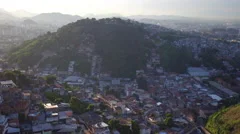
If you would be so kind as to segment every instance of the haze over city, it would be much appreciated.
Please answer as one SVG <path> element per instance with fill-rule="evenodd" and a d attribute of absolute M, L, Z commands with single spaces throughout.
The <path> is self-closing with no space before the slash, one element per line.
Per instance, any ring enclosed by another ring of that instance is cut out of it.
<path fill-rule="evenodd" d="M 34 13 L 60 12 L 66 14 L 78 15 L 82 16 L 90 14 L 113 14 L 111 13 L 119 14 L 124 16 L 135 15 L 176 15 L 190 17 L 206 18 L 215 19 L 239 19 L 240 10 L 239 6 L 240 2 L 239 0 L 67 0 L 69 1 L 63 0 L 28 0 L 2 0 L 0 7 L 8 11 L 23 10 Z"/>

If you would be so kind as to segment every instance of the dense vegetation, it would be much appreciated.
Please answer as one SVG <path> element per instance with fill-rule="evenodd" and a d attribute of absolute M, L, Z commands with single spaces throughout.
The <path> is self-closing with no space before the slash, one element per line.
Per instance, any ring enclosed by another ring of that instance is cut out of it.
<path fill-rule="evenodd" d="M 22 87 L 29 87 L 31 83 L 31 80 L 25 75 L 20 72 L 21 71 L 15 70 L 13 71 L 7 70 L 3 72 L 0 72 L 0 79 L 1 81 L 6 80 L 12 80 L 17 86 Z"/>
<path fill-rule="evenodd" d="M 72 97 L 69 102 L 70 104 L 71 109 L 76 113 L 81 114 L 91 110 L 93 110 L 93 105 L 87 103 L 80 100 L 75 97 Z"/>
<path fill-rule="evenodd" d="M 48 75 L 44 77 L 44 78 L 48 84 L 54 84 L 55 80 L 56 82 L 57 77 L 54 75 Z"/>
<path fill-rule="evenodd" d="M 240 131 L 240 112 L 239 114 L 240 109 L 240 105 L 239 104 L 228 108 L 223 109 L 217 112 L 210 116 L 208 122 L 207 121 L 206 127 L 211 133 L 216 134 L 238 134 Z"/>
<path fill-rule="evenodd" d="M 200 55 L 199 55 L 202 59 L 203 64 L 207 67 L 212 67 L 218 69 L 222 69 L 223 67 L 223 63 L 222 65 L 221 59 L 220 61 L 217 57 L 218 50 L 211 48 L 204 48 L 206 49 L 202 49 Z"/>
<path fill-rule="evenodd" d="M 218 69 L 222 69 L 224 68 L 223 64 L 221 60 L 217 58 L 218 51 L 217 50 L 212 48 L 208 48 L 202 49 L 200 54 L 199 55 L 199 56 L 201 60 L 198 60 L 194 59 L 194 55 L 191 50 L 190 48 L 184 47 L 178 47 L 173 45 L 165 44 L 166 45 L 162 45 L 159 49 L 159 53 L 161 61 L 161 64 L 164 68 L 167 71 L 179 73 L 185 73 L 188 66 L 197 66 L 204 65 L 204 66 Z M 232 61 L 237 64 L 234 60 Z"/>
<path fill-rule="evenodd" d="M 139 134 L 140 132 L 140 128 L 138 123 L 134 121 L 129 122 L 129 124 L 121 124 L 119 120 L 113 119 L 114 120 L 110 120 L 108 123 L 110 130 L 116 130 L 120 132 L 122 134 Z"/>
<path fill-rule="evenodd" d="M 116 18 L 110 19 L 102 19 L 98 20 L 94 19 L 86 19 L 80 20 L 74 23 L 69 24 L 61 28 L 55 33 L 48 33 L 35 39 L 25 42 L 19 47 L 14 49 L 9 53 L 8 58 L 11 63 L 16 63 L 20 65 L 20 67 L 26 68 L 27 67 L 36 65 L 42 58 L 41 67 L 47 64 L 51 64 L 56 67 L 60 70 L 66 70 L 70 60 L 76 62 L 75 69 L 83 73 L 89 73 L 90 69 L 90 58 L 85 51 L 82 53 L 78 50 L 87 48 L 92 49 L 94 54 L 99 54 L 102 58 L 103 71 L 112 73 L 113 76 L 125 77 L 126 76 L 131 77 L 135 75 L 135 70 L 142 68 L 144 65 L 146 60 L 146 56 L 148 49 L 151 45 L 144 37 L 147 33 L 139 23 L 133 22 L 129 20 L 123 20 Z M 45 51 L 48 51 L 54 55 L 46 57 L 42 59 Z"/>
<path fill-rule="evenodd" d="M 53 92 L 45 92 L 44 94 L 46 98 L 50 101 L 54 103 L 59 103 L 63 102 L 68 103 L 69 102 L 71 97 L 69 96 L 62 96 L 57 93 Z"/>
<path fill-rule="evenodd" d="M 171 43 L 178 40 L 191 37 L 195 37 L 192 35 L 187 33 L 174 31 L 170 31 L 166 32 L 162 32 L 154 35 L 153 37 L 157 42 L 161 41 L 159 39 L 167 41 L 169 43 Z"/>
<path fill-rule="evenodd" d="M 185 73 L 186 69 L 187 69 L 187 65 L 195 66 L 196 62 L 193 57 L 191 50 L 185 47 L 178 47 L 171 45 L 165 44 L 167 45 L 162 45 L 159 49 L 159 53 L 161 61 L 161 64 L 164 68 L 167 71 L 179 73 Z"/>
<path fill-rule="evenodd" d="M 239 61 L 240 57 L 240 52 L 238 52 L 233 59 L 232 59 L 228 62 L 234 67 L 240 69 L 240 59 Z"/>
<path fill-rule="evenodd" d="M 40 67 L 46 67 L 44 66 L 50 64 L 58 68 L 59 71 L 64 71 L 68 70 L 69 62 L 71 61 L 75 61 L 74 71 L 80 72 L 84 74 L 89 74 L 90 72 L 90 66 L 91 66 L 89 61 L 88 60 L 87 56 L 83 54 L 79 54 L 75 51 L 77 50 L 63 50 L 60 52 L 58 52 L 58 54 L 47 58 L 42 62 L 40 63 Z"/>
<path fill-rule="evenodd" d="M 138 85 L 138 88 L 141 89 L 148 90 L 148 84 L 146 78 L 142 77 L 138 77 L 140 78 L 136 78 L 138 79 L 136 80 Z"/>
<path fill-rule="evenodd" d="M 162 129 L 164 130 L 165 129 L 172 127 L 174 125 L 173 120 L 173 118 L 171 114 L 167 113 L 165 116 L 164 120 L 163 121 L 158 123 L 158 126 Z"/>
<path fill-rule="evenodd" d="M 228 107 L 234 105 L 238 104 L 239 102 L 240 104 L 240 95 L 239 95 L 232 97 L 221 100 L 220 103 L 219 107 L 222 108 Z"/>
<path fill-rule="evenodd" d="M 74 113 L 81 114 L 89 111 L 93 111 L 94 109 L 94 105 L 90 104 L 87 103 L 80 100 L 75 97 L 72 97 L 68 95 L 62 96 L 54 92 L 45 92 L 44 94 L 48 100 L 54 103 L 60 103 L 62 102 L 69 103 L 71 108 L 72 109 Z"/>

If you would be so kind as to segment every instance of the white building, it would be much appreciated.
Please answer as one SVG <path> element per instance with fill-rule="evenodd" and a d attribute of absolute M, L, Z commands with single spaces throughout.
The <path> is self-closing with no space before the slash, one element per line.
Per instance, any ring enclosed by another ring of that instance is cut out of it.
<path fill-rule="evenodd" d="M 16 84 L 11 80 L 8 80 L 4 81 L 0 81 L 0 84 L 1 88 L 9 88 L 16 87 Z"/>
<path fill-rule="evenodd" d="M 85 81 L 86 80 L 82 78 L 77 76 L 71 76 L 67 77 L 65 80 L 64 78 L 64 82 L 67 82 L 68 86 L 69 85 L 75 86 L 84 85 Z"/>
<path fill-rule="evenodd" d="M 223 99 L 217 95 L 213 94 L 212 94 L 207 95 L 213 99 L 213 100 L 220 101 Z"/>
<path fill-rule="evenodd" d="M 110 134 L 110 131 L 107 124 L 103 122 L 99 122 L 101 123 L 98 123 L 92 126 L 94 130 L 94 133 L 97 134 Z"/>

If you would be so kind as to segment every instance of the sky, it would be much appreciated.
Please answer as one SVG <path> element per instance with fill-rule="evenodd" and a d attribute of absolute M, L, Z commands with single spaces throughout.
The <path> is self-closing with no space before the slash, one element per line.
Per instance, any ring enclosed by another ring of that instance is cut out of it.
<path fill-rule="evenodd" d="M 120 14 L 124 16 L 135 15 L 177 15 L 189 17 L 214 18 L 240 18 L 240 0 L 0 0 L 0 7 L 8 11 L 12 11 L 22 9 L 34 13 L 59 12 L 67 14 L 78 15 L 82 16 L 88 14 L 106 14 L 115 13 Z"/>

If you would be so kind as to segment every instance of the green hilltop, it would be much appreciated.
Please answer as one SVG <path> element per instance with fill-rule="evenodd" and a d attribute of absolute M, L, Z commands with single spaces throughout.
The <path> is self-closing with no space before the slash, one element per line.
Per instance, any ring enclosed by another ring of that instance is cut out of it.
<path fill-rule="evenodd" d="M 206 125 L 206 128 L 213 134 L 239 134 L 240 132 L 240 104 L 234 106 L 232 106 L 228 108 L 223 109 L 217 112 L 210 116 Z"/>
<path fill-rule="evenodd" d="M 91 66 L 91 55 L 99 55 L 102 59 L 102 71 L 109 72 L 114 76 L 123 77 L 132 77 L 137 69 L 144 67 L 149 49 L 153 45 L 144 37 L 148 34 L 143 28 L 142 24 L 128 20 L 124 20 L 117 18 L 112 18 L 110 19 L 102 19 L 98 20 L 94 19 L 82 19 L 64 26 L 56 32 L 52 33 L 49 32 L 46 34 L 25 42 L 20 46 L 10 51 L 7 57 L 10 63 L 17 63 L 21 68 L 34 67 L 34 66 L 43 67 L 48 64 L 58 68 L 58 70 L 66 70 L 70 61 L 75 61 L 76 63 L 74 68 L 78 71 L 84 73 L 89 74 Z"/>

